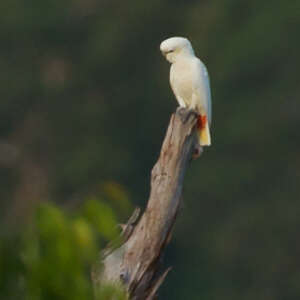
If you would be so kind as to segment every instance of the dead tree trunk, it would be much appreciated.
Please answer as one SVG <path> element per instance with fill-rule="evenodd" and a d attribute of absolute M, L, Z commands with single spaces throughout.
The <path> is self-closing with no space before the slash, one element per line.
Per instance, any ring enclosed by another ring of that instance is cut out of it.
<path fill-rule="evenodd" d="M 95 267 L 92 273 L 93 280 L 95 285 L 106 283 L 121 285 L 126 289 L 131 300 L 148 300 L 155 299 L 156 293 L 158 288 L 165 278 L 169 270 L 161 271 L 161 260 L 165 247 L 169 242 L 181 201 L 181 196 L 184 177 L 187 165 L 197 150 L 199 156 L 202 150 L 197 144 L 196 137 L 194 133 L 194 129 L 197 117 L 193 112 L 182 108 L 178 108 L 175 114 L 172 115 L 167 132 L 166 136 L 164 140 L 159 158 L 152 171 L 151 178 L 151 191 L 146 210 L 137 223 L 139 212 L 136 211 L 123 230 L 123 244 L 111 249 L 102 258 L 102 264 L 101 271 Z"/>

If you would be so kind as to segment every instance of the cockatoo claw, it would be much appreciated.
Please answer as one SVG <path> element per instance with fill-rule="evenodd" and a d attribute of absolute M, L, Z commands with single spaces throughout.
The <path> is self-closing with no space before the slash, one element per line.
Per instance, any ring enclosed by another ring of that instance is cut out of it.
<path fill-rule="evenodd" d="M 182 117 L 186 115 L 187 111 L 187 109 L 185 107 L 179 106 L 177 109 L 178 114 Z"/>
<path fill-rule="evenodd" d="M 185 123 L 192 117 L 197 118 L 198 116 L 198 114 L 195 110 L 191 109 L 192 110 L 188 110 L 187 115 L 186 113 L 185 120 L 182 122 Z"/>
<path fill-rule="evenodd" d="M 181 119 L 184 124 L 189 120 L 191 116 L 193 116 L 197 118 L 198 117 L 198 113 L 194 110 L 190 110 L 184 107 L 179 107 L 178 109 L 178 113 Z"/>

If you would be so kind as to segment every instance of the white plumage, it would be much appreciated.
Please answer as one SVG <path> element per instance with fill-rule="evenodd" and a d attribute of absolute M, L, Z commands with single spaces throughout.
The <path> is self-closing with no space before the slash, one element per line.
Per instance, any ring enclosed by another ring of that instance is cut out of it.
<path fill-rule="evenodd" d="M 203 146 L 207 146 L 211 144 L 209 126 L 211 122 L 211 98 L 209 76 L 206 68 L 200 59 L 195 56 L 192 46 L 188 39 L 181 37 L 173 37 L 161 42 L 160 49 L 167 59 L 171 64 L 170 73 L 170 84 L 177 100 L 180 106 L 196 110 L 199 115 L 198 127 L 199 131 L 199 143 Z"/>

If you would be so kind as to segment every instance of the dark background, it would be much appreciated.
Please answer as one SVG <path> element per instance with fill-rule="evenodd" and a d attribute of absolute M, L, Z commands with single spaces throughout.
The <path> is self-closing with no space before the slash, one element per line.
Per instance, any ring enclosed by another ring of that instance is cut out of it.
<path fill-rule="evenodd" d="M 299 239 L 300 213 L 300 159 L 299 148 L 300 104 L 299 63 L 300 41 L 300 2 L 295 0 L 249 1 L 226 0 L 206 1 L 165 1 L 27 0 L 13 0 L 0 2 L 0 125 L 1 227 L 3 248 L 0 272 L 2 299 L 69 299 L 63 285 L 60 293 L 47 285 L 56 275 L 55 265 L 57 261 L 36 271 L 36 277 L 26 280 L 31 272 L 23 258 L 24 242 L 32 250 L 31 239 L 26 238 L 25 229 L 36 221 L 35 212 L 41 204 L 53 206 L 58 214 L 65 214 L 73 227 L 74 211 L 79 211 L 92 196 L 105 204 L 105 209 L 99 206 L 99 216 L 105 218 L 108 209 L 116 223 L 126 220 L 133 206 L 145 206 L 149 191 L 150 171 L 157 158 L 170 115 L 178 106 L 168 84 L 169 65 L 159 52 L 160 41 L 172 36 L 184 36 L 190 39 L 197 54 L 207 66 L 211 80 L 213 107 L 212 146 L 206 149 L 203 156 L 192 164 L 185 179 L 184 206 L 179 217 L 174 236 L 166 254 L 166 265 L 172 265 L 173 269 L 160 291 L 161 299 L 291 300 L 300 298 L 300 246 Z M 21 277 L 18 297 L 11 296 L 17 290 L 13 281 Z M 40 234 L 40 243 L 49 236 L 47 230 L 44 236 Z M 39 211 L 40 221 L 48 219 Z M 61 265 L 66 275 L 69 265 Z M 48 272 L 50 265 L 54 268 L 53 274 Z M 49 218 L 49 226 L 57 220 Z M 44 276 L 45 287 L 39 280 Z M 62 231 L 57 227 L 54 236 Z M 89 266 L 92 259 L 83 262 Z M 39 260 L 44 261 L 42 251 Z"/>

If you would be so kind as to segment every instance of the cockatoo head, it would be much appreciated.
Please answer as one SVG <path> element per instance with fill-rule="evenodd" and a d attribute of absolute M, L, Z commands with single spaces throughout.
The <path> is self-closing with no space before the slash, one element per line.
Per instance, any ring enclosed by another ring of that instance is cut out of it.
<path fill-rule="evenodd" d="M 191 55 L 195 55 L 191 44 L 189 40 L 185 38 L 181 37 L 173 37 L 163 41 L 160 45 L 160 49 L 162 53 L 170 63 L 174 63 L 177 59 L 183 56 Z"/>

